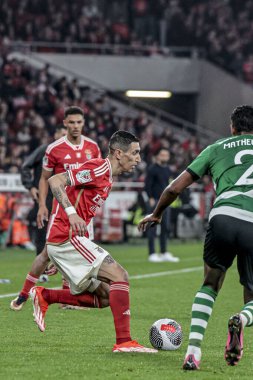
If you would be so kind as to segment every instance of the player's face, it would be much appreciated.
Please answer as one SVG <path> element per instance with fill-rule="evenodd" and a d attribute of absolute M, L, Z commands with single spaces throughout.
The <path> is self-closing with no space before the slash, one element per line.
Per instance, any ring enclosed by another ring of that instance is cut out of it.
<path fill-rule="evenodd" d="M 161 150 L 157 156 L 157 162 L 161 165 L 166 165 L 169 161 L 170 158 L 169 153 L 167 150 Z"/>
<path fill-rule="evenodd" d="M 84 124 L 84 119 L 82 115 L 78 114 L 74 115 L 68 115 L 67 118 L 63 120 L 63 123 L 64 125 L 67 129 L 67 133 L 68 137 L 75 138 L 79 137 L 81 135 Z"/>
<path fill-rule="evenodd" d="M 135 142 L 134 142 L 132 143 L 131 143 L 129 148 L 125 153 L 124 151 L 120 151 L 120 160 L 119 160 L 121 168 L 121 172 L 132 172 L 135 168 L 141 161 L 140 152 L 140 147 L 139 143 Z"/>

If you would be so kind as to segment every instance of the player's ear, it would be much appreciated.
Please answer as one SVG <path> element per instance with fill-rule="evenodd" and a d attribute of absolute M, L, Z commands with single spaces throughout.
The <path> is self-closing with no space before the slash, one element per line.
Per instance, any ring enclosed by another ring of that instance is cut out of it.
<path fill-rule="evenodd" d="M 238 132 L 237 131 L 232 124 L 233 123 L 230 124 L 231 134 L 233 136 L 238 135 Z"/>
<path fill-rule="evenodd" d="M 115 148 L 114 155 L 117 159 L 120 159 L 122 155 L 122 151 L 120 149 L 116 149 Z"/>
<path fill-rule="evenodd" d="M 66 119 L 63 119 L 63 124 L 66 128 L 67 127 L 67 123 Z"/>

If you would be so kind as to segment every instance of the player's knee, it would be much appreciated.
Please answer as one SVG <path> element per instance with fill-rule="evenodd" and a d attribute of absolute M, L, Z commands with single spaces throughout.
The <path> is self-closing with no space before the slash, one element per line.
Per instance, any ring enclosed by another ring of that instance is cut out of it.
<path fill-rule="evenodd" d="M 121 267 L 119 273 L 119 279 L 116 281 L 120 281 L 127 282 L 129 281 L 129 277 L 128 273 L 125 269 Z"/>
<path fill-rule="evenodd" d="M 225 271 L 224 273 L 221 269 L 215 268 L 213 268 L 209 267 L 205 262 L 205 276 L 203 285 L 209 287 L 213 290 L 217 292 L 221 289 L 225 276 Z"/>
<path fill-rule="evenodd" d="M 114 274 L 112 281 L 115 282 L 128 282 L 129 280 L 128 272 L 122 267 L 121 267 L 118 263 L 115 271 Z"/>
<path fill-rule="evenodd" d="M 49 262 L 49 258 L 48 256 L 46 247 L 44 247 L 44 248 L 38 257 L 40 258 L 40 260 L 46 263 Z"/>
<path fill-rule="evenodd" d="M 128 282 L 129 282 L 129 277 L 128 273 L 124 268 L 123 275 L 123 281 Z"/>

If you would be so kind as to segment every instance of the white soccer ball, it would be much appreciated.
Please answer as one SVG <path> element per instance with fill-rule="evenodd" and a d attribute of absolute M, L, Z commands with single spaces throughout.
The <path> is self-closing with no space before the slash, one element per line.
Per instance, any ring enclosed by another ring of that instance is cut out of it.
<path fill-rule="evenodd" d="M 149 336 L 150 342 L 154 348 L 162 350 L 177 350 L 181 346 L 183 339 L 182 329 L 179 323 L 172 319 L 160 319 L 153 323 L 151 327 Z"/>

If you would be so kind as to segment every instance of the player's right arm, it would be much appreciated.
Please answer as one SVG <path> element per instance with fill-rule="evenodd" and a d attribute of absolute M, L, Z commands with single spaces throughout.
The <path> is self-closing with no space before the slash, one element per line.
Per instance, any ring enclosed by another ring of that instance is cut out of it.
<path fill-rule="evenodd" d="M 51 177 L 48 181 L 53 194 L 56 199 L 63 208 L 68 216 L 70 224 L 72 228 L 74 233 L 80 236 L 84 236 L 87 230 L 86 222 L 77 214 L 75 209 L 71 203 L 65 190 L 66 186 L 70 186 L 74 184 L 71 183 L 69 172 L 64 173 L 58 174 Z"/>
<path fill-rule="evenodd" d="M 39 183 L 39 208 L 37 216 L 37 224 L 38 228 L 43 228 L 45 223 L 43 222 L 48 221 L 49 213 L 48 209 L 46 205 L 46 200 L 48 192 L 49 185 L 47 180 L 51 177 L 52 173 L 53 172 L 42 169 L 42 172 Z"/>

